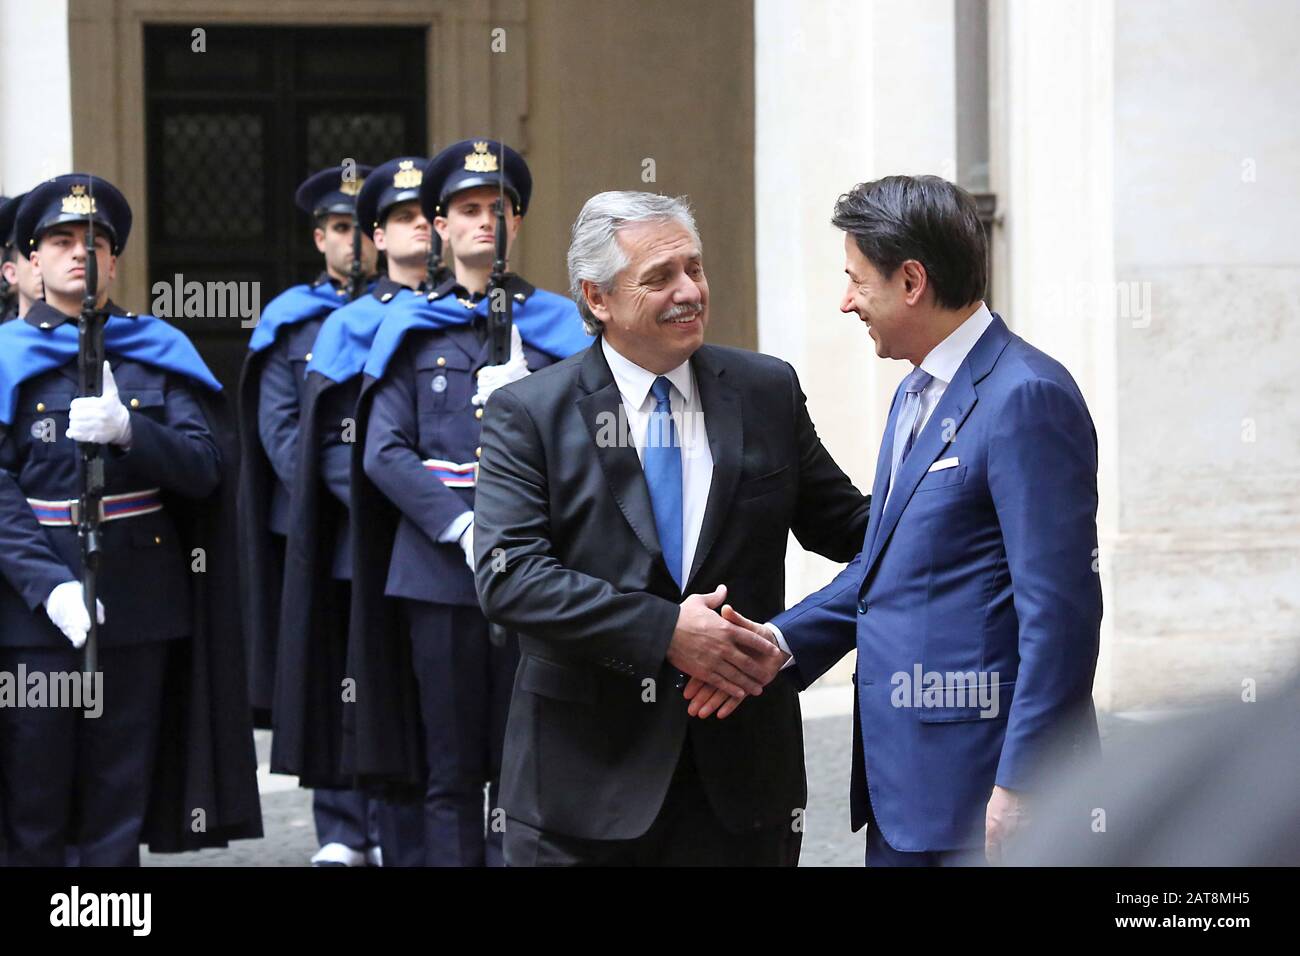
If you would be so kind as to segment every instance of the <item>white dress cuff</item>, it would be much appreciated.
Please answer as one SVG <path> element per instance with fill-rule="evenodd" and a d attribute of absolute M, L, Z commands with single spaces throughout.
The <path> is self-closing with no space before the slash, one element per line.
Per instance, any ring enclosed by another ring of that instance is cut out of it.
<path fill-rule="evenodd" d="M 791 651 L 780 629 L 773 623 L 767 622 L 765 626 L 769 628 L 775 636 L 777 645 L 788 657 L 781 669 L 783 670 L 793 665 L 794 659 Z"/>
<path fill-rule="evenodd" d="M 473 511 L 465 511 L 450 522 L 437 539 L 442 543 L 458 543 L 466 528 L 473 523 Z"/>

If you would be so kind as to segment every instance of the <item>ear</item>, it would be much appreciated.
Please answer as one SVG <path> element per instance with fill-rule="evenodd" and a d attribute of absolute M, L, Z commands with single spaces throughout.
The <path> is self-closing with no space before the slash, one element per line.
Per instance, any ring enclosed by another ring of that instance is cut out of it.
<path fill-rule="evenodd" d="M 0 266 L 0 273 L 10 285 L 15 285 L 17 281 L 17 268 L 16 263 L 6 260 Z"/>
<path fill-rule="evenodd" d="M 318 227 L 313 230 L 313 238 L 316 249 L 323 254 L 325 251 L 325 231 Z"/>
<path fill-rule="evenodd" d="M 37 276 L 41 276 L 40 261 L 40 256 L 39 251 L 33 249 L 28 258 L 30 264 L 33 270 L 33 274 Z"/>
<path fill-rule="evenodd" d="M 915 306 L 921 301 L 928 287 L 928 277 L 924 267 L 918 260 L 910 259 L 904 261 L 900 267 L 903 279 L 904 302 L 910 306 Z"/>
<path fill-rule="evenodd" d="M 448 219 L 442 216 L 435 216 L 432 223 L 435 230 L 444 243 L 449 242 L 450 234 Z"/>
<path fill-rule="evenodd" d="M 385 229 L 381 226 L 375 228 L 371 238 L 375 248 L 379 250 L 385 250 Z M 363 230 L 363 236 L 365 235 Z"/>
<path fill-rule="evenodd" d="M 116 276 L 116 268 L 118 257 L 110 254 L 107 265 L 107 275 L 106 277 L 109 283 L 115 282 Z"/>
<path fill-rule="evenodd" d="M 582 280 L 581 287 L 583 294 L 589 309 L 602 323 L 607 323 L 610 319 L 610 313 L 606 293 L 602 292 L 597 284 L 590 280 Z"/>

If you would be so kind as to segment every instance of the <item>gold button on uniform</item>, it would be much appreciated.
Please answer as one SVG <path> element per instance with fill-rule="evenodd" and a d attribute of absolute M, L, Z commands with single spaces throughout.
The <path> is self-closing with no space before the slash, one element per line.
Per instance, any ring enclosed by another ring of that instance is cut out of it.
<path fill-rule="evenodd" d="M 480 408 L 475 410 L 475 415 L 476 419 L 481 419 L 483 416 L 483 410 L 484 409 Z"/>
<path fill-rule="evenodd" d="M 132 408 L 140 408 L 140 400 L 137 398 L 133 398 L 129 401 Z"/>
<path fill-rule="evenodd" d="M 446 366 L 446 360 L 444 356 L 439 356 L 436 361 L 438 366 Z"/>
<path fill-rule="evenodd" d="M 304 356 L 305 360 L 309 362 L 312 360 L 313 354 L 314 353 L 309 352 Z"/>
<path fill-rule="evenodd" d="M 162 543 L 161 541 L 161 537 L 159 536 L 154 536 L 154 541 L 156 545 L 160 545 Z"/>
<path fill-rule="evenodd" d="M 36 406 L 37 412 L 43 412 L 47 409 L 43 402 L 38 402 Z"/>
<path fill-rule="evenodd" d="M 481 447 L 477 447 L 475 451 L 476 458 L 481 456 Z"/>

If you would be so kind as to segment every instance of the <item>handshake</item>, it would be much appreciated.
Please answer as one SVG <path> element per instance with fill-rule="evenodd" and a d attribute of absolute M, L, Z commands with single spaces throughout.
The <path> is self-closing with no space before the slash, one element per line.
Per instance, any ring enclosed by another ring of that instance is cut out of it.
<path fill-rule="evenodd" d="M 713 593 L 692 595 L 682 602 L 676 627 L 667 654 L 667 661 L 690 678 L 684 692 L 690 715 L 705 718 L 715 713 L 720 720 L 736 709 L 747 695 L 760 695 L 789 658 L 776 644 L 775 636 L 768 627 L 749 620 L 724 603 L 727 587 L 721 584 Z"/>

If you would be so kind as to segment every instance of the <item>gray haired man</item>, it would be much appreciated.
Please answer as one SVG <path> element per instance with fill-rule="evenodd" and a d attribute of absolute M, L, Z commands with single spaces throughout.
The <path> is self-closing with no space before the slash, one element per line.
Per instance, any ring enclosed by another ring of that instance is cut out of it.
<path fill-rule="evenodd" d="M 605 192 L 588 200 L 575 223 L 568 258 L 571 289 L 594 343 L 589 349 L 495 392 L 486 407 L 475 509 L 476 587 L 487 618 L 518 632 L 522 657 L 513 690 L 503 761 L 501 806 L 506 810 L 505 854 L 508 865 L 607 864 L 792 865 L 797 862 L 806 794 L 799 704 L 776 647 L 719 615 L 727 600 L 758 621 L 782 609 L 785 549 L 792 530 L 803 546 L 840 562 L 854 557 L 863 538 L 870 505 L 821 446 L 793 368 L 773 357 L 703 343 L 709 318 L 709 292 L 698 231 L 685 201 L 639 192 Z M 742 701 L 724 720 L 691 720 L 682 691 L 692 676 Z"/>

